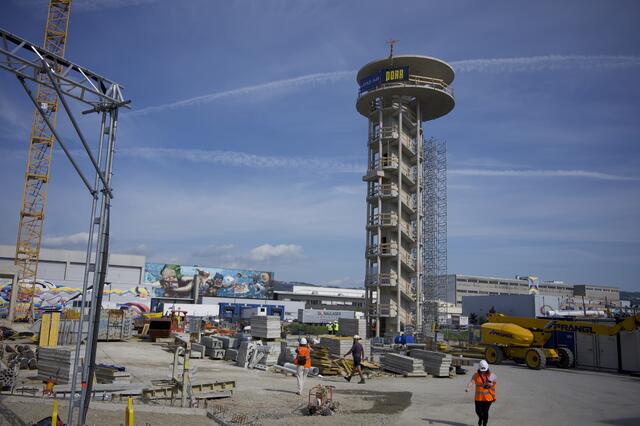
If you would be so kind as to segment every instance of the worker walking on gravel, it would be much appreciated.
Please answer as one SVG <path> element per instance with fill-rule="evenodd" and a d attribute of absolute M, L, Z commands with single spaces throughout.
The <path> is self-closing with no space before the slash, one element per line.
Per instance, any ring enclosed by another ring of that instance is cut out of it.
<path fill-rule="evenodd" d="M 297 394 L 301 396 L 303 389 L 305 380 L 311 367 L 311 352 L 306 338 L 300 338 L 299 346 L 296 350 L 296 355 L 294 358 L 294 363 L 297 367 L 296 369 L 297 389 L 298 387 Z"/>
<path fill-rule="evenodd" d="M 353 339 L 353 344 L 350 350 L 345 354 L 343 358 L 346 358 L 350 353 L 353 359 L 353 368 L 350 375 L 344 378 L 350 383 L 355 371 L 359 374 L 360 378 L 359 384 L 364 384 L 365 380 L 362 371 L 361 363 L 364 359 L 364 350 L 363 346 L 360 342 L 360 336 L 354 334 Z"/>
<path fill-rule="evenodd" d="M 486 360 L 480 360 L 478 371 L 473 376 L 467 385 L 465 392 L 467 392 L 475 384 L 475 410 L 478 417 L 478 426 L 488 426 L 489 410 L 492 404 L 496 399 L 495 393 L 496 389 L 496 376 L 490 372 L 488 364 Z"/>

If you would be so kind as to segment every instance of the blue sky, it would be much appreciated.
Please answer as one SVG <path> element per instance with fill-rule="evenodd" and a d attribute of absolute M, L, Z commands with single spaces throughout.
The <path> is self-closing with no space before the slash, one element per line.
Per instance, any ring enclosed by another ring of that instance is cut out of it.
<path fill-rule="evenodd" d="M 526 2 L 500 1 L 260 1 L 74 0 L 66 57 L 123 84 L 134 108 L 121 114 L 115 170 L 112 234 L 114 251 L 147 255 L 149 260 L 216 266 L 242 266 L 276 271 L 276 278 L 339 285 L 362 285 L 364 270 L 365 185 L 360 181 L 366 158 L 366 120 L 355 111 L 355 71 L 365 63 L 387 55 L 386 39 L 398 38 L 397 53 L 434 56 L 451 63 L 456 71 L 454 86 L 457 107 L 448 116 L 425 124 L 425 134 L 448 142 L 449 180 L 449 272 L 502 276 L 533 273 L 546 280 L 613 285 L 640 291 L 640 155 L 640 94 L 639 3 L 632 1 L 548 1 Z M 0 175 L 0 244 L 15 244 L 32 108 L 14 76 L 0 73 Z M 61 152 L 54 152 L 43 246 L 81 248 L 85 237 L 90 199 Z M 47 0 L 12 0 L 3 5 L 0 26 L 27 39 L 42 42 Z M 59 129 L 71 145 L 79 147 L 67 120 L 59 119 Z M 97 135 L 95 117 L 82 117 L 82 125 L 88 135 Z"/>

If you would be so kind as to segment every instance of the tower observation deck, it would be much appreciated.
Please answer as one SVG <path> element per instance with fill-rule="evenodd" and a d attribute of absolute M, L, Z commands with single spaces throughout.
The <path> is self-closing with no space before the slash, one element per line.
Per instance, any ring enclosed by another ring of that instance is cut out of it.
<path fill-rule="evenodd" d="M 402 55 L 374 61 L 362 67 L 357 74 L 359 89 L 356 104 L 357 111 L 368 119 L 368 167 L 363 180 L 367 185 L 366 258 L 365 283 L 368 323 L 375 326 L 375 336 L 392 335 L 409 327 L 420 327 L 422 323 L 422 228 L 422 201 L 423 122 L 444 116 L 454 108 L 454 99 L 451 84 L 454 78 L 454 71 L 447 63 L 431 57 L 412 55 Z"/>

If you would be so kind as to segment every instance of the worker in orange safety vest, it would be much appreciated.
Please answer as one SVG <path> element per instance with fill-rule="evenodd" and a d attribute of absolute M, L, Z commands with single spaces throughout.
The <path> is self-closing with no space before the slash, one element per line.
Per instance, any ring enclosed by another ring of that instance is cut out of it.
<path fill-rule="evenodd" d="M 311 351 L 308 345 L 307 339 L 304 337 L 300 339 L 299 346 L 296 350 L 296 355 L 294 358 L 294 364 L 297 366 L 296 371 L 297 386 L 298 386 L 297 394 L 301 396 L 303 389 L 305 380 L 311 367 Z"/>
<path fill-rule="evenodd" d="M 478 417 L 478 426 L 487 426 L 488 422 L 489 412 L 491 405 L 496 399 L 495 393 L 496 389 L 496 376 L 489 371 L 489 366 L 486 360 L 480 360 L 478 371 L 473 376 L 467 385 L 466 392 L 475 384 L 475 410 Z"/>

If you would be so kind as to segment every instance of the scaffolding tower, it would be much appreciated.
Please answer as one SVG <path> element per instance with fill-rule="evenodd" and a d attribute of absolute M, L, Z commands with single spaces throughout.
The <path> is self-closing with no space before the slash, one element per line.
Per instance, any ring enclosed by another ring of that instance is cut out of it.
<path fill-rule="evenodd" d="M 422 307 L 422 331 L 424 336 L 435 336 L 439 324 L 447 319 L 447 294 L 448 290 L 447 275 L 447 172 L 446 143 L 430 138 L 424 141 L 422 179 L 422 287 L 423 302 Z"/>

